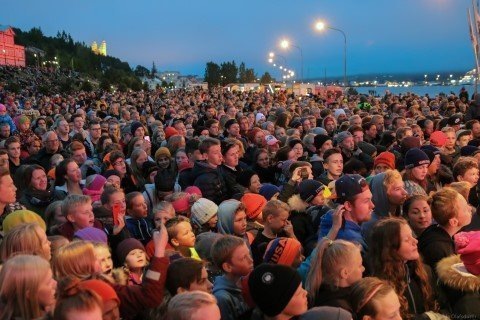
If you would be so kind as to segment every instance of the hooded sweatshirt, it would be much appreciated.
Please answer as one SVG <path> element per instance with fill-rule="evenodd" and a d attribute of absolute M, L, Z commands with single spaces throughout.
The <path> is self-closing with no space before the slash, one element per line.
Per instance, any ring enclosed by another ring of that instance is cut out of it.
<path fill-rule="evenodd" d="M 390 209 L 390 204 L 388 198 L 387 191 L 384 185 L 385 173 L 380 173 L 372 178 L 370 182 L 370 189 L 372 193 L 372 201 L 375 206 L 370 221 L 363 223 L 361 227 L 362 231 L 362 236 L 368 243 L 370 239 L 373 228 L 381 219 L 391 216 L 389 211 Z"/>
<path fill-rule="evenodd" d="M 230 280 L 225 276 L 220 276 L 215 279 L 213 290 L 213 294 L 217 300 L 218 305 L 221 313 L 222 320 L 235 320 L 250 310 L 250 307 L 245 302 L 242 294 L 242 290 L 235 283 Z"/>

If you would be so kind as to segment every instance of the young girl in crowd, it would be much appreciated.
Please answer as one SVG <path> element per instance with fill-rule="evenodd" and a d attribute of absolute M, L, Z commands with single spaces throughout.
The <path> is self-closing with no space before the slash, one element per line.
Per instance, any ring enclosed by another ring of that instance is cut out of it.
<path fill-rule="evenodd" d="M 67 320 L 84 319 L 99 320 L 103 319 L 103 303 L 99 295 L 92 290 L 80 288 L 78 285 L 78 280 L 72 279 L 65 279 L 68 284 L 63 287 L 59 285 L 59 299 L 55 308 L 54 315 L 54 320 Z M 72 281 L 76 284 L 71 284 Z"/>
<path fill-rule="evenodd" d="M 351 291 L 351 305 L 353 310 L 356 314 L 356 319 L 380 320 L 384 319 L 401 320 L 402 316 L 400 310 L 401 305 L 400 304 L 399 298 L 394 289 L 387 281 L 372 277 L 366 277 L 357 282 L 353 287 Z"/>
<path fill-rule="evenodd" d="M 112 275 L 117 284 L 126 285 L 137 285 L 141 284 L 145 267 L 148 265 L 147 255 L 143 244 L 139 241 L 133 238 L 128 238 L 119 243 L 116 250 L 117 261 L 120 267 L 112 271 Z M 109 263 L 107 258 L 107 264 Z"/>
<path fill-rule="evenodd" d="M 418 148 L 411 148 L 405 155 L 405 171 L 403 175 L 403 179 L 405 183 L 405 188 L 409 196 L 416 194 L 421 194 L 426 195 L 427 181 L 426 179 L 430 162 L 427 154 Z"/>
<path fill-rule="evenodd" d="M 51 315 L 56 302 L 55 296 L 57 284 L 52 275 L 49 262 L 43 258 L 39 256 L 20 254 L 9 259 L 4 263 L 0 272 L 0 319 L 37 319 Z"/>
<path fill-rule="evenodd" d="M 415 238 L 411 229 L 406 221 L 400 218 L 386 218 L 378 223 L 373 229 L 372 236 L 372 240 L 369 246 L 372 275 L 388 281 L 392 284 L 399 296 L 401 307 L 401 313 L 403 317 L 408 317 L 418 315 L 428 311 L 437 311 L 437 305 L 431 284 L 432 280 L 431 270 L 423 264 L 417 248 L 418 241 Z"/>
<path fill-rule="evenodd" d="M 405 202 L 403 206 L 403 212 L 405 217 L 417 238 L 419 236 L 420 236 L 425 229 L 429 227 L 432 223 L 432 215 L 428 197 L 424 195 L 413 195 L 412 197 L 408 198 Z"/>
<path fill-rule="evenodd" d="M 306 284 L 306 289 L 309 294 L 310 306 L 325 306 L 340 307 L 352 313 L 353 312 L 349 298 L 352 286 L 361 279 L 364 271 L 363 262 L 360 252 L 360 248 L 351 242 L 340 240 L 331 240 L 323 238 L 319 243 L 308 274 Z"/>
<path fill-rule="evenodd" d="M 10 229 L 6 234 L 0 245 L 0 260 L 3 264 L 10 258 L 18 254 L 23 254 L 36 255 L 42 257 L 49 262 L 52 256 L 51 253 L 50 242 L 47 238 L 45 231 L 38 223 L 22 223 Z"/>
<path fill-rule="evenodd" d="M 103 275 L 108 279 L 113 282 L 114 281 L 112 273 L 113 269 L 113 262 L 111 253 L 110 248 L 107 244 L 99 242 L 95 242 L 97 243 L 94 243 L 95 256 L 100 267 L 101 273 Z"/>

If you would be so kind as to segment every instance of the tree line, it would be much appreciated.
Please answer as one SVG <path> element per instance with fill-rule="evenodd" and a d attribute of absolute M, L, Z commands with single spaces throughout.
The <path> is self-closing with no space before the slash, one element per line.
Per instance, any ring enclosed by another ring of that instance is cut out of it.
<path fill-rule="evenodd" d="M 231 83 L 248 83 L 259 82 L 263 84 L 270 83 L 274 80 L 268 72 L 265 72 L 259 80 L 253 68 L 247 68 L 244 62 L 241 62 L 237 68 L 235 61 L 221 63 L 220 65 L 211 61 L 206 63 L 206 65 L 204 77 L 204 81 L 208 83 L 210 87 L 211 86 L 217 86 L 219 85 L 224 86 Z"/>

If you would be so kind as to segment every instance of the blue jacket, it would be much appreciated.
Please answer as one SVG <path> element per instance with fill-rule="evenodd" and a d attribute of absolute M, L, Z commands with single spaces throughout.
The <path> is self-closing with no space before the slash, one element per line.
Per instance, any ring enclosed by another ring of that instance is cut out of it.
<path fill-rule="evenodd" d="M 250 308 L 246 303 L 243 298 L 241 289 L 234 283 L 224 276 L 218 276 L 215 280 L 213 288 L 213 294 L 217 300 L 218 305 L 221 313 L 221 320 L 235 320 L 250 310 Z"/>

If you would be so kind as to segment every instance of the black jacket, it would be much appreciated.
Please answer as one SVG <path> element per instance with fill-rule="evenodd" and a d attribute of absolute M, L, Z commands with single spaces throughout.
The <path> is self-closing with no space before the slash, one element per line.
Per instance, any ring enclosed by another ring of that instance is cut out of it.
<path fill-rule="evenodd" d="M 314 303 L 312 307 L 327 306 L 334 307 L 338 307 L 348 311 L 352 314 L 353 319 L 356 319 L 354 310 L 353 311 L 349 301 L 350 299 L 351 287 L 341 288 L 333 288 L 328 285 L 322 284 L 316 294 Z"/>
<path fill-rule="evenodd" d="M 424 262 L 430 266 L 435 271 L 436 264 L 442 259 L 455 253 L 455 248 L 454 241 L 446 231 L 438 225 L 432 225 L 423 232 L 418 239 L 418 248 L 423 258 Z"/>
<path fill-rule="evenodd" d="M 229 196 L 227 193 L 226 184 L 224 179 L 220 173 L 220 170 L 217 168 L 213 168 L 205 161 L 196 161 L 194 166 L 192 170 L 192 176 L 194 181 L 194 185 L 198 187 L 201 191 L 203 197 L 208 199 L 218 204 L 225 200 L 229 198 Z"/>

